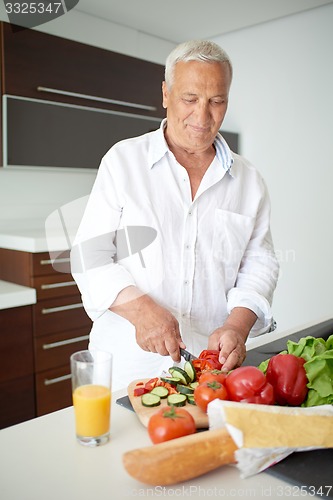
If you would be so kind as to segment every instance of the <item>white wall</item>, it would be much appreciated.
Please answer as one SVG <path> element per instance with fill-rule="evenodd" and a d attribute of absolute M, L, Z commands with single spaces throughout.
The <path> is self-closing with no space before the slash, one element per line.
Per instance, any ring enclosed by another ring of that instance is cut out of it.
<path fill-rule="evenodd" d="M 240 132 L 242 153 L 254 163 L 262 173 L 268 184 L 272 203 L 272 230 L 277 252 L 281 265 L 281 274 L 274 301 L 274 313 L 281 329 L 295 326 L 333 314 L 333 275 L 332 256 L 333 242 L 332 219 L 333 155 L 333 71 L 332 58 L 333 36 L 333 4 L 319 8 L 251 28 L 228 34 L 214 39 L 229 53 L 234 65 L 234 79 L 228 113 L 225 123 L 226 129 Z"/>

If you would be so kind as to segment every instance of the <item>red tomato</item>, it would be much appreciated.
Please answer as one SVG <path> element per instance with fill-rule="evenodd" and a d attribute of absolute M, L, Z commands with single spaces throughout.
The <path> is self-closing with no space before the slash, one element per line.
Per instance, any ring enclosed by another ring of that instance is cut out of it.
<path fill-rule="evenodd" d="M 225 380 L 225 384 L 228 394 L 230 400 L 234 401 L 261 404 L 274 404 L 274 393 L 273 386 L 266 381 L 266 377 L 262 371 L 253 366 L 242 366 L 237 368 L 228 374 Z"/>
<path fill-rule="evenodd" d="M 216 369 L 220 370 L 222 366 L 222 365 L 219 361 L 219 357 L 220 351 L 218 350 L 204 350 L 199 354 L 199 359 L 203 359 L 207 361 L 210 365 L 212 369 Z"/>
<path fill-rule="evenodd" d="M 227 399 L 227 391 L 224 385 L 216 381 L 207 382 L 201 383 L 195 388 L 194 394 L 194 398 L 196 403 L 199 408 L 205 412 L 207 411 L 207 407 L 209 402 L 213 401 L 215 399 L 219 399 L 223 400 Z"/>
<path fill-rule="evenodd" d="M 225 380 L 227 375 L 221 371 L 219 370 L 213 370 L 209 371 L 203 372 L 199 379 L 199 383 L 210 382 L 214 380 L 222 384 L 223 384 Z"/>
<path fill-rule="evenodd" d="M 194 419 L 190 413 L 185 409 L 172 406 L 173 407 L 165 407 L 152 415 L 149 420 L 148 425 L 148 433 L 152 442 L 155 444 L 170 440 L 187 435 L 192 434 L 196 432 L 196 427 Z"/>

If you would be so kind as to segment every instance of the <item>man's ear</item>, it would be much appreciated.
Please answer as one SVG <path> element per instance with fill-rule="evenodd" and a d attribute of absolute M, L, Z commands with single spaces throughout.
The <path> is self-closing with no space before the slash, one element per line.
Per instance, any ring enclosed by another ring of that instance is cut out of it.
<path fill-rule="evenodd" d="M 167 107 L 168 97 L 168 91 L 167 86 L 165 81 L 163 81 L 162 84 L 162 93 L 163 99 L 162 104 L 164 109 L 168 108 Z"/>

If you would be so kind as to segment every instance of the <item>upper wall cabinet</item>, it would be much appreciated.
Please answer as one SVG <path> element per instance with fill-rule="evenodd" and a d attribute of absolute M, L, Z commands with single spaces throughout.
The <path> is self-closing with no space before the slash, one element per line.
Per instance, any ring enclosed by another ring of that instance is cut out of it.
<path fill-rule="evenodd" d="M 164 77 L 164 66 L 28 29 L 13 30 L 10 24 L 1 22 L 2 95 L 3 157 L 3 166 L 16 165 L 97 168 L 104 153 L 118 140 L 156 129 L 165 113 L 162 107 L 161 84 Z"/>

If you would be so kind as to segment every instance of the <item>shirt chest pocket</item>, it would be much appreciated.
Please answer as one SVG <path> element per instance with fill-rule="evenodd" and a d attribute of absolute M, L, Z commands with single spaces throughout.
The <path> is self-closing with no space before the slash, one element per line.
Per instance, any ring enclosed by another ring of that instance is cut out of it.
<path fill-rule="evenodd" d="M 248 216 L 220 209 L 216 209 L 215 212 L 214 226 L 213 243 L 213 258 L 227 266 L 231 266 L 238 269 L 239 266 L 253 231 L 256 218 Z"/>

